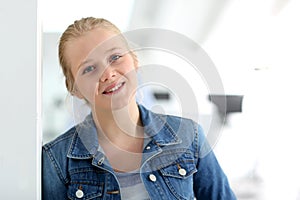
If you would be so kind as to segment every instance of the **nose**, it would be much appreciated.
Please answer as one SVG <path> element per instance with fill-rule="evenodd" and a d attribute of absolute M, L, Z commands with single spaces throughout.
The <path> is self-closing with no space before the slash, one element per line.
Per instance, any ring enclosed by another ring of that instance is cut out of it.
<path fill-rule="evenodd" d="M 100 81 L 104 83 L 105 82 L 110 81 L 111 83 L 111 80 L 114 80 L 116 76 L 116 71 L 112 68 L 114 67 L 108 66 L 103 72 L 100 78 Z"/>

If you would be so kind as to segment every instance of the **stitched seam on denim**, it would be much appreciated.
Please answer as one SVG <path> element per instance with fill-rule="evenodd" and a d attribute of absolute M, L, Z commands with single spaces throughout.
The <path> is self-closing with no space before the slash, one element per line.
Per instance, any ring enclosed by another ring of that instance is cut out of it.
<path fill-rule="evenodd" d="M 71 175 L 79 173 L 90 172 L 92 172 L 98 174 L 104 174 L 107 172 L 95 170 L 95 168 L 81 168 L 79 169 L 74 169 L 69 171 L 70 176 Z"/>
<path fill-rule="evenodd" d="M 166 166 L 162 164 L 162 165 L 157 166 L 157 169 L 160 170 L 164 168 L 168 167 L 174 164 L 175 163 L 179 162 L 179 161 L 183 161 L 184 160 L 180 160 L 176 159 L 174 162 Z M 189 163 L 190 161 L 190 163 L 194 164 L 194 161 L 192 160 L 185 160 L 189 162 L 180 162 L 181 163 Z"/>
<path fill-rule="evenodd" d="M 97 197 L 99 197 L 103 195 L 104 194 L 99 192 L 94 194 L 89 195 L 85 195 L 85 198 L 83 199 L 88 200 L 93 199 Z M 68 194 L 68 198 L 70 199 L 74 199 L 73 197 Z M 76 199 L 78 199 L 78 198 L 74 198 Z"/>
<path fill-rule="evenodd" d="M 71 144 L 68 150 L 67 155 L 71 155 L 68 157 L 72 158 L 77 159 L 75 158 L 80 158 L 89 159 L 93 157 L 94 156 L 90 153 L 82 155 L 78 155 L 74 156 L 72 153 L 73 150 L 75 146 L 77 146 L 79 139 L 78 132 L 75 132 L 72 139 Z"/>
<path fill-rule="evenodd" d="M 160 115 L 158 116 L 157 116 L 161 123 L 164 123 L 164 126 L 162 127 L 165 127 L 171 132 L 172 136 L 178 139 L 176 133 L 175 132 L 168 123 L 167 120 L 168 116 L 169 117 L 171 116 L 166 115 L 166 120 L 164 121 Z"/>
<path fill-rule="evenodd" d="M 45 152 L 48 156 L 58 175 L 60 179 L 63 182 L 61 183 L 67 184 L 68 182 L 68 181 L 63 175 L 63 173 L 57 163 L 57 162 L 54 157 L 50 151 L 50 148 L 48 152 L 45 148 L 44 150 Z"/>
<path fill-rule="evenodd" d="M 64 140 L 68 139 L 73 136 L 76 131 L 77 130 L 73 130 L 75 128 L 70 129 L 69 131 L 58 137 L 52 141 L 44 145 L 43 146 L 48 149 L 49 149 L 54 146 L 58 143 Z"/>
<path fill-rule="evenodd" d="M 83 184 L 86 185 L 96 186 L 100 187 L 101 185 L 101 187 L 105 184 L 101 182 L 100 184 L 100 182 L 92 181 L 71 181 L 70 184 L 79 185 Z"/>
<path fill-rule="evenodd" d="M 102 196 L 103 194 L 103 187 L 102 190 L 98 192 L 96 192 L 89 194 L 85 194 L 85 195 L 84 199 L 89 200 L 90 199 L 94 199 L 96 197 Z M 68 195 L 67 193 L 69 199 L 73 199 L 74 193 L 72 196 L 68 191 Z M 75 199 L 77 199 L 76 197 Z"/>
<path fill-rule="evenodd" d="M 74 148 L 76 141 L 75 141 L 78 136 L 78 135 L 77 131 L 73 136 L 70 147 L 69 148 L 67 155 L 73 155 L 71 153 Z"/>
<path fill-rule="evenodd" d="M 54 140 L 48 143 L 43 145 L 43 147 L 45 150 L 49 150 L 58 144 L 62 141 L 66 140 L 73 136 L 73 134 L 75 133 L 71 132 L 65 135 L 60 136 Z"/>
<path fill-rule="evenodd" d="M 183 153 L 184 154 L 187 155 L 191 154 L 191 156 L 194 154 L 188 153 L 186 151 L 184 152 L 175 152 L 177 153 L 181 153 L 180 156 L 175 157 L 177 158 L 171 163 L 175 163 L 181 161 L 179 162 L 185 163 L 187 161 L 189 162 L 190 161 L 194 163 L 194 159 L 192 156 L 190 159 L 182 158 Z M 170 153 L 166 154 L 159 155 L 154 158 L 153 157 L 153 161 L 155 159 L 159 159 L 164 158 L 169 155 L 171 154 L 172 155 L 171 153 L 169 154 Z M 160 165 L 163 166 L 165 165 Z"/>
<path fill-rule="evenodd" d="M 166 156 L 173 153 L 171 153 L 172 152 L 165 154 L 164 153 L 166 152 L 164 151 L 156 155 L 149 160 L 153 161 L 155 159 L 160 159 L 158 158 Z M 176 150 L 176 153 L 182 153 L 181 156 L 184 154 L 190 154 L 192 157 L 193 153 L 192 154 L 191 150 L 184 148 L 183 150 L 185 151 L 179 151 L 177 152 Z M 156 164 L 156 169 L 160 169 L 166 167 L 166 166 L 166 164 L 164 164 L 157 166 Z M 179 161 L 183 160 L 182 158 L 178 157 L 176 160 L 171 163 L 172 164 L 177 161 Z M 168 166 L 170 166 L 170 164 L 167 165 Z M 174 150 L 173 152 L 174 155 Z M 186 160 L 188 159 L 183 159 Z"/>
<path fill-rule="evenodd" d="M 164 165 L 160 165 L 156 168 L 159 170 L 161 170 L 166 171 L 164 170 L 163 169 L 168 167 L 174 164 L 174 163 L 171 164 L 166 166 Z M 194 165 L 194 162 L 190 162 L 193 163 Z"/>
<path fill-rule="evenodd" d="M 174 164 L 178 164 L 176 163 L 184 165 L 185 164 L 194 164 L 194 160 L 192 159 L 182 159 L 180 158 L 176 160 L 171 164 L 167 166 L 165 166 L 168 167 Z M 162 168 L 158 168 L 159 170 L 165 168 L 165 167 L 160 167 Z"/>
<path fill-rule="evenodd" d="M 166 171 L 162 169 L 160 170 L 164 172 L 162 172 L 161 172 L 163 176 L 176 178 L 180 179 L 184 179 L 188 178 L 196 172 L 197 172 L 197 169 L 195 168 L 192 169 L 194 170 L 189 171 L 189 173 L 184 176 L 176 175 L 178 174 L 174 175 L 176 174 L 167 173 Z"/>
<path fill-rule="evenodd" d="M 182 200 L 186 200 L 178 194 L 170 182 L 167 177 L 163 176 L 164 181 L 165 181 L 167 186 L 170 190 L 171 192 L 177 199 Z"/>
<path fill-rule="evenodd" d="M 163 151 L 159 156 L 167 155 L 177 153 L 182 153 L 189 154 L 193 155 L 193 153 L 190 149 L 186 148 L 173 148 L 169 149 L 163 149 Z"/>
<path fill-rule="evenodd" d="M 195 154 L 195 158 L 197 162 L 196 165 L 197 167 L 199 164 L 199 158 L 200 146 L 199 142 L 200 144 L 199 135 L 199 129 L 198 125 L 199 126 L 198 124 L 194 122 L 194 127 L 195 137 L 194 141 L 195 143 L 195 147 L 196 151 L 194 152 Z"/>
<path fill-rule="evenodd" d="M 192 159 L 177 159 L 176 161 L 171 164 L 167 166 L 162 166 L 158 167 L 158 170 L 160 170 L 164 172 L 164 173 L 161 174 L 166 175 L 174 175 L 169 173 L 168 174 L 167 170 L 164 170 L 164 168 L 167 168 L 174 165 L 174 164 L 178 164 L 177 163 L 183 166 L 186 164 L 189 165 L 191 164 L 195 166 L 194 164 L 194 160 Z M 193 173 L 195 170 L 190 171 Z M 181 176 L 177 176 L 181 178 L 183 177 Z M 185 176 L 189 176 L 188 174 Z M 197 167 L 193 168 L 196 169 L 196 168 Z"/>
<path fill-rule="evenodd" d="M 157 113 L 153 113 L 154 115 L 153 114 L 154 118 L 153 116 L 153 121 L 158 120 L 164 124 L 165 123 L 167 123 L 165 121 L 160 118 L 166 117 L 165 118 L 169 116 L 165 115 L 162 115 Z"/>
<path fill-rule="evenodd" d="M 164 194 L 166 194 L 164 192 L 158 183 L 158 181 L 154 182 L 154 185 L 157 190 L 158 188 L 158 191 L 160 195 L 161 198 L 165 199 L 164 196 L 165 198 Z"/>

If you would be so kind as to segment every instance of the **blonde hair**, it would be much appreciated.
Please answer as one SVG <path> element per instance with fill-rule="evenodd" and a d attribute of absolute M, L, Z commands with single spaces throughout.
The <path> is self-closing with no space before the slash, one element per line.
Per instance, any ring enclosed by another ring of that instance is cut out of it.
<path fill-rule="evenodd" d="M 97 28 L 102 28 L 113 32 L 117 34 L 120 34 L 121 32 L 114 24 L 107 20 L 102 18 L 86 17 L 88 18 L 83 18 L 79 20 L 74 21 L 74 23 L 68 26 L 68 27 L 64 32 L 61 37 L 59 43 L 58 51 L 59 57 L 59 61 L 63 71 L 63 73 L 65 77 L 65 82 L 67 90 L 72 94 L 74 83 L 74 78 L 71 71 L 71 65 L 70 67 L 67 58 L 66 60 L 65 50 L 68 43 L 69 42 L 73 40 L 78 38 L 83 35 L 87 32 Z"/>

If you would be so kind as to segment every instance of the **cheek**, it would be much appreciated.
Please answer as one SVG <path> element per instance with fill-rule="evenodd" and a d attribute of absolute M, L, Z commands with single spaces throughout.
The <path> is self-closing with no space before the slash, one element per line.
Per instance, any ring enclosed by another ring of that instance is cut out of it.
<path fill-rule="evenodd" d="M 129 81 L 129 85 L 131 93 L 132 92 L 136 91 L 138 86 L 138 79 L 137 74 L 135 69 L 131 69 L 131 71 L 130 69 L 126 75 L 126 76 Z"/>
<path fill-rule="evenodd" d="M 95 84 L 91 84 L 87 85 L 83 88 L 82 89 L 82 93 L 85 98 L 91 103 L 94 102 L 95 93 L 96 83 Z"/>
<path fill-rule="evenodd" d="M 134 85 L 136 88 L 138 83 L 137 78 L 137 67 L 138 67 L 137 63 L 134 59 L 133 57 L 127 65 L 126 64 L 127 68 L 126 66 L 126 71 L 127 75 L 131 81 Z"/>
<path fill-rule="evenodd" d="M 79 78 L 77 81 L 77 85 L 78 89 L 83 96 L 88 102 L 93 103 L 96 91 L 97 87 L 96 89 L 98 83 L 99 77 L 95 75 L 96 76 L 91 76 L 84 79 L 79 80 Z"/>
<path fill-rule="evenodd" d="M 133 71 L 136 72 L 137 68 L 137 61 L 135 61 L 135 59 L 130 55 L 123 64 L 124 68 L 123 66 L 123 72 L 126 73 L 130 73 L 130 75 Z"/>

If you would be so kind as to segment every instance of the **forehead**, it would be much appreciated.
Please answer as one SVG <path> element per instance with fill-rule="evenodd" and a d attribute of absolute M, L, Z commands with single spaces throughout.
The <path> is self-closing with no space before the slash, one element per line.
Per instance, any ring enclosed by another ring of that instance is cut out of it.
<path fill-rule="evenodd" d="M 78 66 L 79 66 L 81 62 L 85 60 L 92 50 L 96 48 L 97 46 L 101 45 L 101 48 L 105 49 L 111 47 L 112 43 L 114 43 L 115 39 L 116 33 L 113 32 L 102 28 L 97 28 L 83 34 L 83 35 L 68 42 L 65 49 L 65 55 L 68 63 L 70 64 L 72 73 Z M 113 38 L 112 41 L 108 39 Z"/>

